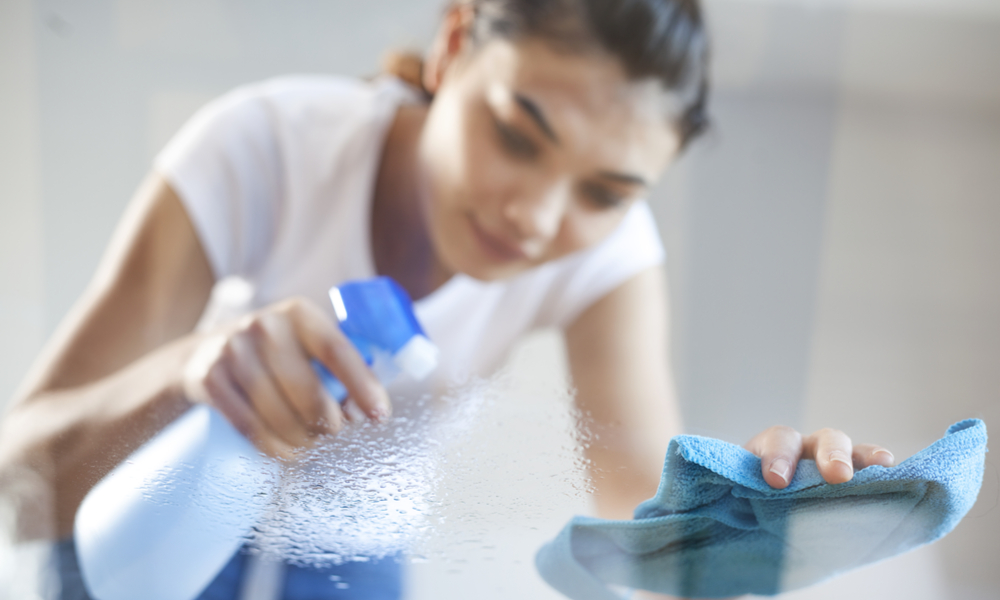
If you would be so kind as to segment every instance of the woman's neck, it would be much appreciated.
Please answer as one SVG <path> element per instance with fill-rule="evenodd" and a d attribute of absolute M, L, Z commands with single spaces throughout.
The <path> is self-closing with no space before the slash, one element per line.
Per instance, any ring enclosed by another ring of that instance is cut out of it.
<path fill-rule="evenodd" d="M 452 274 L 440 262 L 434 250 L 425 216 L 424 205 L 427 201 L 428 187 L 423 180 L 418 158 L 418 144 L 428 108 L 418 105 L 403 105 L 398 109 L 385 141 L 372 200 L 371 230 L 372 250 L 377 274 L 391 276 L 416 300 L 428 295 L 448 280 Z"/>

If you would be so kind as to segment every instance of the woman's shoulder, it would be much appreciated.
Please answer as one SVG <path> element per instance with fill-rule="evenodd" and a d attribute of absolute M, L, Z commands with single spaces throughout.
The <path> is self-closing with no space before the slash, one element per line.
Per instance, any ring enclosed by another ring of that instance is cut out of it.
<path fill-rule="evenodd" d="M 157 162 L 160 167 L 184 157 L 208 152 L 226 160 L 234 160 L 244 155 L 272 157 L 272 165 L 288 167 L 295 164 L 330 164 L 330 160 L 353 147 L 351 141 L 376 137 L 395 106 L 406 100 L 404 84 L 390 78 L 367 80 L 352 77 L 329 75 L 285 75 L 239 86 L 220 96 L 200 109 L 159 155 Z"/>
<path fill-rule="evenodd" d="M 535 327 L 565 327 L 593 303 L 639 273 L 664 262 L 665 253 L 655 220 L 647 203 L 640 201 L 631 206 L 616 229 L 601 242 L 551 262 L 538 266 L 512 278 L 504 283 L 505 293 L 512 297 L 533 298 L 537 305 L 532 309 L 536 312 Z"/>
<path fill-rule="evenodd" d="M 201 108 L 187 123 L 165 150 L 168 155 L 172 147 L 191 145 L 183 142 L 232 140 L 232 144 L 216 144 L 222 148 L 239 146 L 249 138 L 264 144 L 281 145 L 309 132 L 328 132 L 358 121 L 365 112 L 370 112 L 378 91 L 370 82 L 355 78 L 329 75 L 290 75 L 267 79 L 238 86 L 219 96 Z"/>
<path fill-rule="evenodd" d="M 242 85 L 233 89 L 216 100 L 216 104 L 235 109 L 240 106 L 253 105 L 262 106 L 283 118 L 312 117 L 320 115 L 334 116 L 345 111 L 352 113 L 369 109 L 380 93 L 379 81 L 371 81 L 347 76 L 327 75 L 285 75 Z"/>
<path fill-rule="evenodd" d="M 246 84 L 235 89 L 234 93 L 241 93 L 281 101 L 294 101 L 302 99 L 317 98 L 348 101 L 372 96 L 377 86 L 374 80 L 368 80 L 349 76 L 328 74 L 288 74 L 274 77 Z"/>

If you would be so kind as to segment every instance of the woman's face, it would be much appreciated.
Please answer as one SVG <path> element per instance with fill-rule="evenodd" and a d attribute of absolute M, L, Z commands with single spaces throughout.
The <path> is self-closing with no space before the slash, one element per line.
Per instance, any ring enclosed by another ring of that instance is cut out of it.
<path fill-rule="evenodd" d="M 501 279 L 599 242 L 617 226 L 631 204 L 646 193 L 677 152 L 680 140 L 665 118 L 665 95 L 654 81 L 630 81 L 614 58 L 599 54 L 556 53 L 541 41 L 509 42 L 496 39 L 472 51 L 457 48 L 443 72 L 421 134 L 420 159 L 428 193 L 424 209 L 434 250 L 443 268 L 484 280 Z"/>

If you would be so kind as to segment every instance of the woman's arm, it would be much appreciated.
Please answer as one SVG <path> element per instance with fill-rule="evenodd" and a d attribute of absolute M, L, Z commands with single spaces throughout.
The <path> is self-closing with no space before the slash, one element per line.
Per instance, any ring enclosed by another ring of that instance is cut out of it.
<path fill-rule="evenodd" d="M 586 455 L 591 462 L 597 512 L 601 517 L 630 519 L 635 505 L 655 495 L 669 439 L 682 431 L 680 412 L 675 396 L 668 350 L 668 317 L 665 278 L 662 267 L 653 267 L 635 276 L 593 304 L 566 329 L 566 341 L 570 370 L 576 390 L 576 403 L 592 436 Z"/>
<path fill-rule="evenodd" d="M 260 449 L 274 455 L 289 455 L 295 448 L 310 445 L 322 434 L 335 433 L 343 422 L 340 407 L 324 395 L 308 361 L 318 359 L 343 382 L 356 406 L 369 418 L 383 418 L 391 409 L 384 390 L 334 322 L 308 301 L 292 299 L 258 310 L 237 324 L 204 334 L 191 333 L 213 288 L 214 277 L 200 241 L 180 199 L 163 178 L 154 174 L 143 184 L 127 212 L 88 290 L 71 312 L 41 356 L 0 426 L 0 472 L 28 467 L 49 484 L 55 504 L 56 535 L 69 535 L 78 504 L 95 483 L 142 443 L 196 401 L 215 406 Z M 52 529 L 41 524 L 34 532 L 21 526 L 21 534 L 31 537 L 48 535 Z"/>
<path fill-rule="evenodd" d="M 89 488 L 124 457 L 188 406 L 179 389 L 177 377 L 197 341 L 183 337 L 194 328 L 214 283 L 210 267 L 180 201 L 161 177 L 153 175 L 142 184 L 124 217 L 88 289 L 61 324 L 20 389 L 0 427 L 0 468 L 24 464 L 38 472 L 53 487 L 58 535 L 68 535 L 77 506 Z"/>
<path fill-rule="evenodd" d="M 661 267 L 654 267 L 633 277 L 591 306 L 567 329 L 566 338 L 571 373 L 577 389 L 576 403 L 588 418 L 589 429 L 596 435 L 586 453 L 592 464 L 598 514 L 603 517 L 630 519 L 636 504 L 655 495 L 669 438 L 681 432 L 681 419 L 670 374 L 665 277 Z M 827 483 L 840 483 L 852 479 L 854 470 L 871 465 L 893 466 L 895 457 L 886 449 L 875 444 L 854 444 L 845 433 L 827 427 L 805 437 L 788 426 L 773 426 L 746 443 L 746 448 L 761 457 L 762 475 L 771 486 L 780 489 L 788 485 L 800 459 L 813 459 Z"/>
<path fill-rule="evenodd" d="M 668 307 L 664 272 L 656 266 L 633 277 L 588 308 L 565 332 L 571 374 L 577 389 L 576 404 L 585 416 L 585 425 L 593 436 L 585 455 L 591 462 L 597 512 L 603 518 L 630 519 L 637 504 L 655 495 L 670 437 L 681 433 L 681 420 L 672 380 L 668 346 Z M 893 455 L 880 446 L 869 444 L 854 445 L 843 432 L 827 428 L 805 437 L 789 427 L 775 426 L 754 437 L 745 447 L 762 457 L 762 474 L 772 487 L 786 488 L 800 458 L 814 458 L 823 477 L 833 484 L 852 478 L 854 469 L 874 464 L 893 466 Z M 637 600 L 670 600 L 674 597 L 636 589 L 631 597 Z"/>

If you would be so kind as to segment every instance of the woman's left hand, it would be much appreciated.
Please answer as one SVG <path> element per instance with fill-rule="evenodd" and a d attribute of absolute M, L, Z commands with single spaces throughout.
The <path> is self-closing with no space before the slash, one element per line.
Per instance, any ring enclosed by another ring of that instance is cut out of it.
<path fill-rule="evenodd" d="M 814 459 L 819 471 L 826 482 L 834 484 L 851 480 L 855 470 L 874 465 L 889 467 L 894 466 L 894 456 L 885 448 L 872 444 L 853 444 L 850 438 L 842 431 L 826 428 L 804 437 L 792 428 L 784 426 L 774 426 L 757 435 L 746 444 L 745 448 L 761 458 L 762 475 L 773 488 L 782 489 L 788 486 L 800 459 Z"/>

